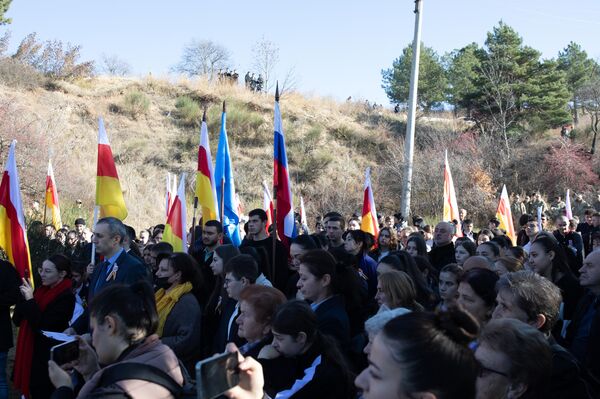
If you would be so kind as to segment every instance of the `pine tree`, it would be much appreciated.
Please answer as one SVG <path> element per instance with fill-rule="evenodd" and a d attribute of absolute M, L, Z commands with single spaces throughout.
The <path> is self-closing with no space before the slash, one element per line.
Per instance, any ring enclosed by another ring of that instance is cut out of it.
<path fill-rule="evenodd" d="M 566 73 L 566 79 L 571 98 L 572 104 L 573 120 L 576 125 L 578 122 L 578 113 L 577 109 L 581 106 L 577 93 L 583 86 L 589 78 L 593 66 L 593 62 L 579 44 L 572 42 L 571 41 L 563 51 L 559 52 L 558 59 L 558 67 Z"/>

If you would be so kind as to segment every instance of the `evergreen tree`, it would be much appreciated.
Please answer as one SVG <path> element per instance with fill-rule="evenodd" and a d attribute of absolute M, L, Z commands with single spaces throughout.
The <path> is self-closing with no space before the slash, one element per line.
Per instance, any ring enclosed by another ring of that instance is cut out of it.
<path fill-rule="evenodd" d="M 573 121 L 576 125 L 578 122 L 578 114 L 577 110 L 581 105 L 577 93 L 583 86 L 589 78 L 593 66 L 593 62 L 579 44 L 571 42 L 563 51 L 559 52 L 558 59 L 558 67 L 566 73 L 566 79 L 572 102 Z"/>
<path fill-rule="evenodd" d="M 5 18 L 5 15 L 9 8 L 12 1 L 13 0 L 0 0 L 0 25 L 4 25 L 9 24 L 13 21 L 9 18 Z"/>
<path fill-rule="evenodd" d="M 440 58 L 432 48 L 427 47 L 422 44 L 421 47 L 419 73 L 418 91 L 417 102 L 420 108 L 427 111 L 434 107 L 439 106 L 445 98 L 444 95 L 446 88 L 446 77 L 444 69 L 441 63 Z M 394 103 L 407 103 L 409 98 L 409 89 L 411 72 L 412 56 L 412 46 L 410 45 L 403 49 L 402 55 L 393 62 L 392 68 L 386 70 L 382 70 L 383 82 L 382 87 L 385 91 L 389 99 Z"/>
<path fill-rule="evenodd" d="M 476 43 L 472 43 L 460 49 L 453 51 L 445 56 L 445 65 L 447 72 L 448 83 L 447 94 L 447 101 L 455 107 L 455 112 L 462 110 L 466 111 L 468 117 L 470 117 L 473 104 L 473 97 L 477 90 L 475 83 L 477 77 L 478 69 L 481 64 L 482 55 L 481 54 L 482 50 Z"/>

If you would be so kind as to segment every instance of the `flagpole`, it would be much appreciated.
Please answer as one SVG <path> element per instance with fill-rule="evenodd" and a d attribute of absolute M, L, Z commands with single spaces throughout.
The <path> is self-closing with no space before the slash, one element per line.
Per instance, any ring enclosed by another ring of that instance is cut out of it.
<path fill-rule="evenodd" d="M 277 184 L 276 179 L 274 179 L 272 200 L 273 198 L 273 207 L 272 236 L 272 257 L 271 261 L 272 271 L 271 281 L 275 282 L 276 266 L 276 240 L 278 227 L 277 218 L 277 207 L 278 203 L 277 198 L 278 187 Z M 279 96 L 278 83 L 277 81 L 276 85 L 275 100 L 277 104 L 279 101 Z"/>
<path fill-rule="evenodd" d="M 225 182 L 224 178 L 221 178 L 220 192 L 221 192 L 220 211 L 220 219 L 223 227 L 224 227 L 223 222 L 224 224 L 224 190 Z"/>
<path fill-rule="evenodd" d="M 96 205 L 94 208 L 93 219 L 92 231 L 95 231 L 95 229 L 97 222 L 98 218 L 99 206 Z M 95 244 L 93 240 L 92 241 L 91 256 L 91 260 L 90 262 L 93 266 L 95 263 Z"/>
<path fill-rule="evenodd" d="M 196 195 L 194 198 L 193 214 L 192 225 L 191 240 L 191 244 L 188 250 L 188 254 L 191 251 L 194 246 L 195 240 L 196 239 L 195 234 L 196 228 L 195 230 L 196 222 L 196 213 L 198 205 L 198 198 Z"/>

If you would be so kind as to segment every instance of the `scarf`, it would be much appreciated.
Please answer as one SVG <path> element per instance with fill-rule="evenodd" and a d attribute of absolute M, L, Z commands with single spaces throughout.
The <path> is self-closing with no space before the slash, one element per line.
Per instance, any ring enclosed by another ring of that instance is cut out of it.
<path fill-rule="evenodd" d="M 159 318 L 159 323 L 157 331 L 158 336 L 162 337 L 166 320 L 172 309 L 182 296 L 191 291 L 193 288 L 191 282 L 187 282 L 182 284 L 178 284 L 175 288 L 171 289 L 168 293 L 162 288 L 157 291 L 155 295 L 157 310 Z"/>
<path fill-rule="evenodd" d="M 35 332 L 30 326 L 28 321 L 25 317 L 20 323 L 16 350 L 14 370 L 14 386 L 22 392 L 23 396 L 29 397 L 29 385 L 31 373 L 32 360 L 34 348 L 34 344 Z M 72 286 L 71 279 L 66 278 L 54 287 L 42 286 L 35 290 L 33 298 L 39 309 L 43 313 L 49 305 L 59 297 L 63 292 L 71 290 Z"/>

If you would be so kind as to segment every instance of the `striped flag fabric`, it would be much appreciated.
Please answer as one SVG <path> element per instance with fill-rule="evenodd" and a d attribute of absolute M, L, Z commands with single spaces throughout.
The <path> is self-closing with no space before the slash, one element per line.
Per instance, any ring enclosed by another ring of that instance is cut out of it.
<path fill-rule="evenodd" d="M 516 245 L 516 236 L 512 216 L 510 204 L 510 200 L 508 195 L 507 190 L 505 185 L 503 185 L 499 203 L 496 214 L 496 217 L 500 222 L 499 228 L 506 231 L 506 235 L 510 238 L 514 245 Z"/>
<path fill-rule="evenodd" d="M 99 218 L 110 217 L 114 217 L 120 220 L 124 220 L 128 214 L 124 199 L 111 148 L 104 126 L 103 119 L 99 117 L 98 152 L 97 174 L 96 187 L 96 204 L 99 208 Z"/>
<path fill-rule="evenodd" d="M 279 104 L 279 93 L 277 84 L 276 89 L 274 111 L 274 182 L 276 206 L 276 225 L 278 235 L 284 245 L 289 246 L 290 239 L 294 238 L 297 234 L 294 216 L 294 211 L 290 180 L 288 170 L 288 165 L 283 128 Z"/>
<path fill-rule="evenodd" d="M 443 220 L 451 223 L 455 220 L 460 223 L 455 225 L 457 237 L 462 237 L 462 232 L 460 222 L 460 218 L 452 176 L 448 161 L 447 150 L 445 152 L 444 181 L 444 191 L 443 196 L 444 200 L 443 213 Z"/>
<path fill-rule="evenodd" d="M 379 228 L 377 215 L 371 182 L 370 173 L 370 168 L 367 166 L 365 174 L 365 179 L 363 200 L 363 204 L 361 224 L 361 230 L 365 232 L 369 233 L 375 237 L 377 237 L 379 233 Z"/>
<path fill-rule="evenodd" d="M 217 185 L 217 196 L 224 232 L 231 240 L 233 245 L 238 246 L 241 244 L 241 238 L 238 226 L 240 218 L 238 207 L 238 202 L 236 198 L 234 181 L 226 128 L 226 105 L 223 101 L 223 110 L 221 120 L 221 127 L 218 148 L 216 156 L 215 175 L 215 181 Z"/>
<path fill-rule="evenodd" d="M 300 200 L 300 221 L 301 225 L 305 231 L 305 234 L 309 234 L 309 231 L 307 217 L 303 198 L 301 195 Z"/>
<path fill-rule="evenodd" d="M 209 143 L 208 130 L 206 120 L 206 109 L 203 115 L 201 126 L 200 143 L 198 153 L 198 163 L 197 168 L 195 194 L 201 207 L 203 224 L 210 220 L 219 220 L 215 180 Z"/>
<path fill-rule="evenodd" d="M 162 241 L 170 243 L 173 247 L 174 252 L 187 252 L 187 237 L 186 220 L 187 216 L 186 211 L 185 182 L 186 174 L 183 173 L 180 180 L 178 189 L 173 201 L 166 223 Z"/>
<path fill-rule="evenodd" d="M 25 221 L 20 190 L 20 186 L 15 155 L 16 140 L 13 140 L 10 146 L 5 168 L 0 185 L 0 247 L 6 254 L 10 263 L 14 266 L 18 274 L 22 278 L 27 278 L 32 276 L 30 253 L 27 238 Z"/>
<path fill-rule="evenodd" d="M 172 174 L 169 172 L 167 172 L 166 181 L 165 209 L 165 217 L 168 217 L 171 208 L 173 203 L 174 198 L 177 192 L 177 179 L 176 174 Z"/>
<path fill-rule="evenodd" d="M 565 206 L 566 217 L 570 220 L 574 219 L 573 218 L 571 202 L 570 197 L 570 189 L 567 189 L 566 195 Z"/>
<path fill-rule="evenodd" d="M 273 218 L 274 208 L 272 197 L 269 189 L 265 181 L 263 181 L 263 209 L 267 215 L 267 220 L 266 229 L 268 233 L 269 229 L 273 222 Z"/>
<path fill-rule="evenodd" d="M 59 230 L 62 226 L 59 203 L 56 185 L 51 160 L 49 160 L 46 180 L 45 203 L 46 208 L 50 210 L 52 223 L 56 230 Z"/>

